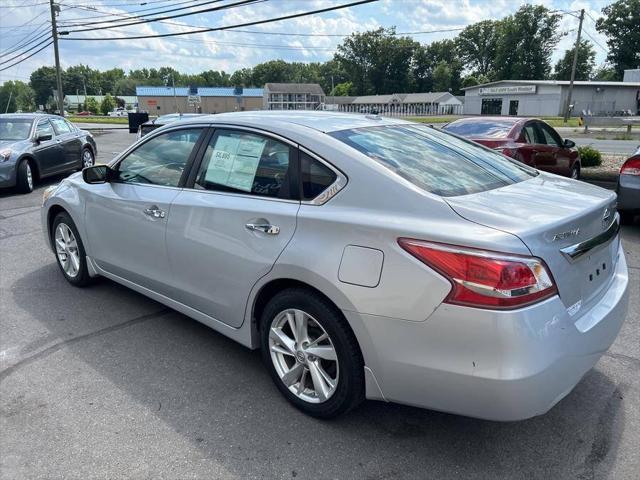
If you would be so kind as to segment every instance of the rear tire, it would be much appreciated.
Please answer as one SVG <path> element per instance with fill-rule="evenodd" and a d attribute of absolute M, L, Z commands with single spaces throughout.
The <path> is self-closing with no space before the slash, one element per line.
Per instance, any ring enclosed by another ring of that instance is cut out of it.
<path fill-rule="evenodd" d="M 580 166 L 577 164 L 575 164 L 572 168 L 571 170 L 570 177 L 577 180 L 580 178 Z"/>
<path fill-rule="evenodd" d="M 332 418 L 350 411 L 364 400 L 364 362 L 355 336 L 338 309 L 320 294 L 303 288 L 291 288 L 276 294 L 265 307 L 260 320 L 261 353 L 265 365 L 278 389 L 295 407 L 309 415 L 320 418 Z M 295 333 L 299 325 L 305 325 Z"/>
<path fill-rule="evenodd" d="M 57 263 L 66 280 L 73 285 L 77 287 L 83 287 L 88 285 L 93 281 L 88 272 L 85 249 L 77 229 L 69 214 L 65 212 L 60 212 L 54 219 L 50 235 L 56 256 Z"/>
<path fill-rule="evenodd" d="M 34 178 L 33 171 L 32 167 L 30 163 L 27 159 L 22 159 L 17 168 L 17 172 L 16 187 L 17 191 L 21 193 L 31 193 L 34 188 Z"/>
<path fill-rule="evenodd" d="M 82 150 L 81 159 L 81 169 L 83 169 L 95 165 L 95 160 L 94 155 L 90 148 L 85 148 Z"/>

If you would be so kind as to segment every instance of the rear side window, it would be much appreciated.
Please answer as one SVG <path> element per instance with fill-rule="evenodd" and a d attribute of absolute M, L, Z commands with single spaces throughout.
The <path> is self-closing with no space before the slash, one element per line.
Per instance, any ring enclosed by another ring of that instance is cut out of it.
<path fill-rule="evenodd" d="M 317 197 L 331 185 L 334 183 L 337 177 L 335 172 L 325 165 L 303 152 L 300 153 L 301 162 L 302 186 L 302 200 L 311 200 Z"/>
<path fill-rule="evenodd" d="M 240 131 L 220 130 L 214 136 L 206 149 L 196 181 L 196 188 L 219 191 L 236 192 L 260 196 L 291 199 L 291 180 L 290 169 L 291 147 L 277 140 L 257 134 Z"/>
<path fill-rule="evenodd" d="M 424 190 L 442 196 L 453 196 L 469 194 L 493 189 L 523 181 L 537 175 L 536 171 L 477 144 L 432 128 L 415 125 L 394 125 L 390 126 L 370 127 L 333 132 L 331 135 L 369 157 Z"/>
<path fill-rule="evenodd" d="M 56 135 L 62 135 L 70 132 L 71 130 L 70 126 L 61 118 L 57 119 L 58 118 L 55 118 L 50 120 L 56 133 Z"/>

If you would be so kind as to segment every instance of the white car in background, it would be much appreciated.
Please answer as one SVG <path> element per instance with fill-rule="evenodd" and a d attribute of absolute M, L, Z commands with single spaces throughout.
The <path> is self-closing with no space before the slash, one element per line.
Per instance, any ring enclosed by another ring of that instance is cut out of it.
<path fill-rule="evenodd" d="M 118 108 L 108 113 L 108 116 L 113 117 L 125 117 L 129 114 L 128 113 L 124 108 Z"/>

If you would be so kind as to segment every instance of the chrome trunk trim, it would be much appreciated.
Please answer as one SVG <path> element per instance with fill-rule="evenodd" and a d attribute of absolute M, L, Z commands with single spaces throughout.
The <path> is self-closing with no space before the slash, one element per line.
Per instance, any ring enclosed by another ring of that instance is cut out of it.
<path fill-rule="evenodd" d="M 611 224 L 605 231 L 591 238 L 579 243 L 562 248 L 560 251 L 563 255 L 570 263 L 574 263 L 581 257 L 586 254 L 602 248 L 609 244 L 618 234 L 620 227 L 620 222 L 619 217 L 617 214 Z"/>

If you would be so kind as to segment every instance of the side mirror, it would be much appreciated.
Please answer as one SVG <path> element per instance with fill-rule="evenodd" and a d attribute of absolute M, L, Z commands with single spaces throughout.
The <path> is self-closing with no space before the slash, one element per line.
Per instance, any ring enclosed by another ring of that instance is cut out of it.
<path fill-rule="evenodd" d="M 574 148 L 576 144 L 575 143 L 574 141 L 567 139 L 565 139 L 564 142 L 564 147 L 567 148 Z"/>
<path fill-rule="evenodd" d="M 111 180 L 113 171 L 106 165 L 96 165 L 84 168 L 82 171 L 83 180 L 89 184 L 100 184 L 109 182 Z"/>
<path fill-rule="evenodd" d="M 41 142 L 51 140 L 52 138 L 52 134 L 40 134 L 36 139 L 37 142 Z"/>

